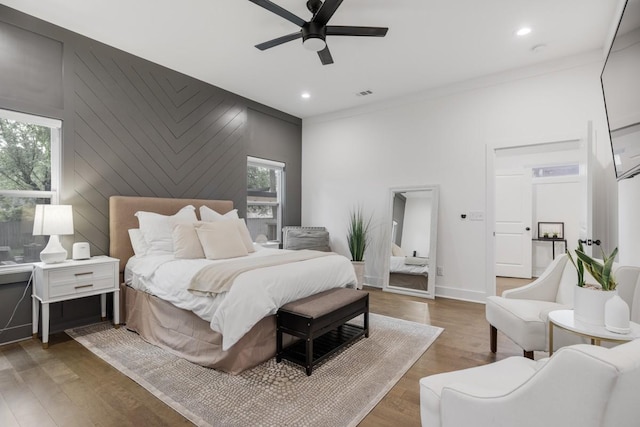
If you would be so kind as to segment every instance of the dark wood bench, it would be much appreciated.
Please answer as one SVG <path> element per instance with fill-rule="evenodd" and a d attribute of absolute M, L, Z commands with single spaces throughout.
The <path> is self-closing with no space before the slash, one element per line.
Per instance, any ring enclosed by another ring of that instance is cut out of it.
<path fill-rule="evenodd" d="M 338 288 L 319 293 L 287 304 L 280 308 L 277 313 L 277 349 L 276 360 L 278 364 L 283 358 L 305 367 L 307 375 L 311 375 L 313 367 L 340 349 L 362 336 L 369 337 L 369 292 L 343 288 Z M 286 348 L 283 348 L 283 333 L 285 333 L 301 339 Z M 345 323 L 360 315 L 364 315 L 363 327 Z"/>

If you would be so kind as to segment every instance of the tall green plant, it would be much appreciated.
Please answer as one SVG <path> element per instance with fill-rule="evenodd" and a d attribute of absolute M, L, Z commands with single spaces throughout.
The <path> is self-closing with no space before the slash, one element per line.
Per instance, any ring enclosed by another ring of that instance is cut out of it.
<path fill-rule="evenodd" d="M 584 264 L 580 258 L 574 259 L 570 251 L 567 251 L 567 256 L 568 254 L 569 259 L 576 269 L 578 277 L 578 281 L 577 286 L 584 287 L 585 283 L 584 278 Z M 578 240 L 578 247 L 575 252 L 583 252 L 582 240 Z"/>
<path fill-rule="evenodd" d="M 347 242 L 353 261 L 363 261 L 364 257 L 364 254 L 369 242 L 369 231 L 371 223 L 371 217 L 365 219 L 363 211 L 361 207 L 358 207 L 350 213 L 350 219 L 347 232 Z"/>
<path fill-rule="evenodd" d="M 616 289 L 617 282 L 612 272 L 614 262 L 618 252 L 617 246 L 608 257 L 601 248 L 602 256 L 602 262 L 599 261 L 591 257 L 585 253 L 581 242 L 580 241 L 578 247 L 575 251 L 577 259 L 575 263 L 573 259 L 569 253 L 570 261 L 577 267 L 579 277 L 581 274 L 579 268 L 586 269 L 598 283 L 604 291 L 611 291 Z M 582 279 L 579 278 L 578 286 L 584 286 L 584 269 L 582 275 Z"/>

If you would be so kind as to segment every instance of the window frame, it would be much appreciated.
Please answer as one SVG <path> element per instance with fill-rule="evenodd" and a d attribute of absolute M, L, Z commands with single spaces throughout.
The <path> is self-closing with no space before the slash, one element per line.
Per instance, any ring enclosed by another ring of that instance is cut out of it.
<path fill-rule="evenodd" d="M 47 127 L 51 129 L 50 142 L 50 159 L 51 189 L 39 191 L 37 190 L 17 190 L 0 188 L 0 195 L 3 196 L 19 198 L 48 199 L 50 204 L 59 204 L 62 164 L 62 120 L 50 118 L 33 114 L 4 109 L 0 108 L 0 119 L 6 119 L 39 126 Z M 29 266 L 31 268 L 31 261 L 13 265 L 0 265 L 0 274 Z"/>
<path fill-rule="evenodd" d="M 283 216 L 285 201 L 286 164 L 282 162 L 266 159 L 251 156 L 247 156 L 247 172 L 249 167 L 257 167 L 274 169 L 280 172 L 279 177 L 279 181 L 276 185 L 277 191 L 277 198 L 276 202 L 255 202 L 249 203 L 248 196 L 248 192 L 245 198 L 247 209 L 249 205 L 258 206 L 277 206 L 277 220 L 276 224 L 277 228 L 276 233 L 276 240 L 279 244 L 282 239 Z M 247 220 L 249 219 L 247 214 Z"/>

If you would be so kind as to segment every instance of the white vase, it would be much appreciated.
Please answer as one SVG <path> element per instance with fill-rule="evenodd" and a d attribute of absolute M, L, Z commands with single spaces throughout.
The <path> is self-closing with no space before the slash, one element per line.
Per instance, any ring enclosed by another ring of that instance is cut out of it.
<path fill-rule="evenodd" d="M 357 280 L 356 289 L 362 289 L 364 284 L 364 274 L 365 262 L 363 261 L 352 261 L 352 264 L 354 268 L 356 275 Z"/>
<path fill-rule="evenodd" d="M 604 308 L 607 301 L 615 295 L 616 293 L 592 288 L 575 286 L 574 295 L 574 317 L 576 321 L 600 326 L 604 326 L 604 322 L 605 312 Z"/>
<path fill-rule="evenodd" d="M 615 333 L 625 334 L 630 332 L 630 312 L 629 307 L 625 301 L 618 295 L 617 291 L 615 291 L 615 295 L 606 302 L 605 307 L 605 318 L 604 320 L 606 329 Z"/>

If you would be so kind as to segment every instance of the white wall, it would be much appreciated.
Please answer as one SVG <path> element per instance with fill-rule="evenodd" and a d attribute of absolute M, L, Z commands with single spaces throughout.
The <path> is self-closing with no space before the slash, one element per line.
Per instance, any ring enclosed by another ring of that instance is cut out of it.
<path fill-rule="evenodd" d="M 366 283 L 381 285 L 385 274 L 384 268 L 390 234 L 389 187 L 440 184 L 440 202 L 438 238 L 438 265 L 443 267 L 444 275 L 436 279 L 436 295 L 472 300 L 483 301 L 490 284 L 487 257 L 488 240 L 484 221 L 461 220 L 460 214 L 474 210 L 487 212 L 485 155 L 487 145 L 521 145 L 529 142 L 556 141 L 566 137 L 585 138 L 588 120 L 593 120 L 598 135 L 606 135 L 606 122 L 599 78 L 602 65 L 601 51 L 569 60 L 485 78 L 387 103 L 303 120 L 302 224 L 307 225 L 324 225 L 330 230 L 332 249 L 347 255 L 345 236 L 348 211 L 358 203 L 373 215 L 375 226 L 372 244 L 366 255 Z M 606 170 L 603 195 L 616 191 L 608 139 L 596 142 L 596 155 Z M 617 217 L 616 205 L 605 202 L 599 205 L 614 211 L 601 214 L 597 218 Z"/>
<path fill-rule="evenodd" d="M 620 230 L 619 243 L 619 260 L 621 264 L 640 266 L 640 175 L 637 175 L 633 178 L 622 180 L 618 183 L 619 189 L 619 226 Z"/>

